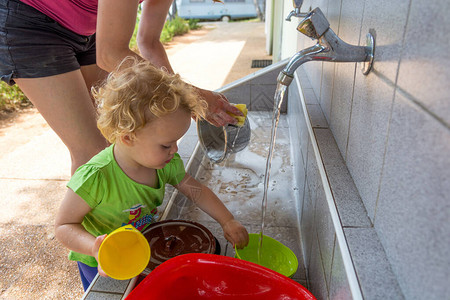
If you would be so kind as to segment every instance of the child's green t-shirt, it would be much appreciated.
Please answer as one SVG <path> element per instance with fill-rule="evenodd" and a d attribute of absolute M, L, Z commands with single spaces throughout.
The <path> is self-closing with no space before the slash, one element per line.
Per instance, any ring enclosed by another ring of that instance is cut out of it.
<path fill-rule="evenodd" d="M 78 168 L 68 183 L 68 187 L 85 200 L 92 210 L 85 216 L 82 224 L 87 231 L 95 236 L 107 234 L 124 225 L 130 224 L 141 231 L 154 221 L 157 207 L 161 205 L 164 197 L 166 183 L 176 185 L 185 177 L 185 171 L 183 162 L 178 154 L 162 169 L 157 170 L 157 174 L 159 183 L 157 189 L 136 182 L 125 174 L 114 159 L 113 150 L 113 144 L 96 155 L 87 163 Z M 71 251 L 68 259 L 81 262 L 92 267 L 97 267 L 97 262 L 94 257 Z"/>

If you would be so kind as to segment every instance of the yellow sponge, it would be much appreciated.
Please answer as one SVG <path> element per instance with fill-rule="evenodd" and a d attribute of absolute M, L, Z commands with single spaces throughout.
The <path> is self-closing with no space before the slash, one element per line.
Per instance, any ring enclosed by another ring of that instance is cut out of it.
<path fill-rule="evenodd" d="M 246 104 L 234 104 L 234 106 L 240 110 L 243 114 L 245 116 L 239 116 L 235 115 L 230 112 L 227 113 L 232 116 L 238 120 L 236 126 L 241 127 L 244 125 L 248 110 L 246 106 Z"/>

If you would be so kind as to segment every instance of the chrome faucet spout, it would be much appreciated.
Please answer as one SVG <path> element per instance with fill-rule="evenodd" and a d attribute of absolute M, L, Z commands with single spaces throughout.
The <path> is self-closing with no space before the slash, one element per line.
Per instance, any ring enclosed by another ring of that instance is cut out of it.
<path fill-rule="evenodd" d="M 290 84 L 293 78 L 295 70 L 301 65 L 309 61 L 355 62 L 369 62 L 364 65 L 363 73 L 367 75 L 370 71 L 373 62 L 374 44 L 373 36 L 369 33 L 367 36 L 367 46 L 360 46 L 350 45 L 339 38 L 331 28 L 329 23 L 319 8 L 316 8 L 308 14 L 306 18 L 298 25 L 297 30 L 302 33 L 313 39 L 317 39 L 317 44 L 308 48 L 302 50 L 295 54 L 280 73 L 278 77 L 278 82 L 286 86 Z"/>
<path fill-rule="evenodd" d="M 298 67 L 306 62 L 314 60 L 320 60 L 319 58 L 324 57 L 319 54 L 323 54 L 327 49 L 322 45 L 318 43 L 318 44 L 302 50 L 296 53 L 289 61 L 285 67 L 278 76 L 277 81 L 282 84 L 288 86 L 294 78 L 294 72 Z"/>
<path fill-rule="evenodd" d="M 303 0 L 293 0 L 294 11 L 293 9 L 288 15 L 285 20 L 287 21 L 291 21 L 292 16 L 297 17 L 303 17 L 307 16 L 308 13 L 302 13 L 301 11 L 301 7 L 303 3 Z"/>

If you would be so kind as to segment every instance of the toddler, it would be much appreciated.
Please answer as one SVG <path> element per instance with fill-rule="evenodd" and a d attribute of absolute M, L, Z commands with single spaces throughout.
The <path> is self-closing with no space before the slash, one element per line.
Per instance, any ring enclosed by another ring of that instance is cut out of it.
<path fill-rule="evenodd" d="M 177 142 L 186 132 L 190 126 L 192 116 L 198 118 L 204 117 L 207 106 L 206 102 L 198 97 L 192 88 L 183 82 L 178 75 L 172 75 L 156 68 L 148 62 L 129 58 L 122 62 L 121 71 L 111 72 L 103 86 L 92 92 L 99 106 L 98 127 L 111 145 L 96 155 L 87 163 L 78 168 L 68 183 L 68 189 L 56 217 L 55 229 L 56 237 L 70 250 L 69 259 L 77 261 L 85 291 L 97 273 L 106 276 L 98 263 L 98 250 L 106 235 L 125 224 L 130 224 L 142 231 L 152 222 L 163 199 L 166 183 L 172 185 L 218 222 L 222 227 L 226 240 L 240 248 L 245 247 L 248 242 L 248 233 L 241 223 L 237 221 L 221 201 L 212 191 L 185 172 L 183 163 L 177 152 Z"/>

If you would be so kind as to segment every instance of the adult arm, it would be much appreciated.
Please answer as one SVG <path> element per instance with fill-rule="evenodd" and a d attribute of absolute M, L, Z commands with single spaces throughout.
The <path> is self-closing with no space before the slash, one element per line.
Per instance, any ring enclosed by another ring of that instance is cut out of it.
<path fill-rule="evenodd" d="M 165 68 L 170 73 L 175 73 L 171 66 L 164 47 L 160 41 L 160 37 L 172 0 L 145 0 L 142 5 L 142 10 L 141 19 L 139 23 L 137 39 L 139 49 L 142 56 L 151 62 L 156 66 Z M 242 113 L 232 105 L 230 105 L 226 97 L 222 94 L 200 88 L 193 86 L 199 94 L 208 104 L 208 110 L 206 118 L 209 122 L 217 126 L 223 126 L 229 124 L 236 124 L 236 119 L 227 114 L 227 112 L 242 116 Z"/>
<path fill-rule="evenodd" d="M 132 56 L 140 59 L 144 59 L 129 48 L 129 43 L 133 33 L 136 24 L 137 10 L 139 4 L 139 0 L 98 0 L 98 10 L 96 34 L 96 39 L 97 65 L 103 69 L 109 72 L 113 71 L 124 58 L 128 56 Z"/>
<path fill-rule="evenodd" d="M 161 33 L 163 29 L 172 1 L 173 0 L 145 0 L 142 4 L 142 10 L 137 33 L 137 43 L 142 57 L 146 59 L 156 66 L 165 68 L 169 73 L 173 74 L 174 72 L 170 64 L 167 54 L 163 45 L 160 40 Z"/>
<path fill-rule="evenodd" d="M 124 58 L 128 56 L 132 56 L 140 59 L 147 59 L 156 66 L 165 68 L 168 72 L 173 73 L 173 71 L 164 48 L 159 39 L 171 2 L 170 0 L 147 0 L 143 2 L 143 9 L 138 31 L 138 44 L 143 57 L 140 56 L 129 48 L 129 43 L 135 29 L 139 0 L 99 0 L 98 5 L 97 27 L 96 36 L 97 58 L 97 64 L 103 69 L 109 72 L 113 71 Z M 230 112 L 236 115 L 243 115 L 238 109 L 228 103 L 228 101 L 224 95 L 195 87 L 201 97 L 207 101 L 208 105 L 207 120 L 217 126 L 223 126 L 227 124 L 234 124 L 238 121 L 226 113 Z"/>

